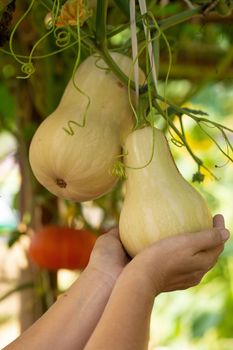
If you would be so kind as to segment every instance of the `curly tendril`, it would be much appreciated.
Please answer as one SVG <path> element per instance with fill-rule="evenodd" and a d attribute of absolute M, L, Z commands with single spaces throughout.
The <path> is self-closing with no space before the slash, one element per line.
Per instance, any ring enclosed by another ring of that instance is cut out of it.
<path fill-rule="evenodd" d="M 220 128 L 219 129 L 221 132 L 223 136 L 224 140 L 226 144 L 226 147 L 227 151 L 225 152 L 224 150 L 212 136 L 201 126 L 201 121 L 198 125 L 202 131 L 204 133 L 208 136 L 220 151 L 225 157 L 229 160 L 233 162 L 233 158 L 229 156 L 229 146 L 232 152 L 232 146 L 227 137 L 224 131 Z"/>
<path fill-rule="evenodd" d="M 63 129 L 68 135 L 73 136 L 75 133 L 71 125 L 72 124 L 73 124 L 80 127 L 81 126 L 78 122 L 71 120 L 69 120 L 67 124 L 68 126 L 68 128 L 63 127 Z"/>
<path fill-rule="evenodd" d="M 142 19 L 143 22 L 145 27 L 147 28 L 147 33 L 150 27 L 151 29 L 151 19 L 154 25 L 154 29 L 156 30 L 156 34 L 151 41 L 152 42 L 156 40 L 159 40 L 160 37 L 162 37 L 166 45 L 168 52 L 169 61 L 168 64 L 168 69 L 166 75 L 164 86 L 164 101 L 166 102 L 167 98 L 166 97 L 167 93 L 166 92 L 167 87 L 171 69 L 172 65 L 172 57 L 171 48 L 166 36 L 159 26 L 152 12 L 151 11 L 147 11 L 147 13 L 143 14 Z M 166 118 L 165 118 L 167 126 L 168 131 L 171 137 L 171 141 L 178 147 L 182 147 L 183 143 L 180 140 L 176 139 L 170 128 L 169 118 L 168 114 L 168 110 L 166 107 L 165 114 Z M 151 96 L 150 90 L 150 87 L 148 83 L 148 91 Z M 150 110 L 151 108 L 151 97 L 149 98 L 150 106 Z M 148 39 L 148 34 L 146 39 L 147 41 Z"/>
<path fill-rule="evenodd" d="M 38 59 L 42 59 L 53 56 L 61 52 L 62 52 L 67 49 L 76 45 L 77 43 L 77 41 L 75 41 L 69 44 L 69 45 L 65 47 L 49 53 L 42 55 L 33 55 L 31 58 L 34 60 Z M 2 53 L 12 56 L 11 52 L 7 51 L 7 50 L 0 48 L 0 52 L 4 52 Z M 28 56 L 17 54 L 16 57 L 24 59 L 29 59 L 29 56 Z"/>
<path fill-rule="evenodd" d="M 56 40 L 56 44 L 57 46 L 62 48 L 66 47 L 70 44 L 71 38 L 71 34 L 68 29 L 64 28 L 59 28 L 59 27 L 54 30 L 54 36 Z"/>
<path fill-rule="evenodd" d="M 11 33 L 9 41 L 9 45 L 10 51 L 15 60 L 19 62 L 22 65 L 26 64 L 16 56 L 13 47 L 13 39 L 16 32 L 16 31 L 23 20 L 24 20 L 31 10 L 35 2 L 35 0 L 32 0 L 28 8 L 15 25 Z"/>
<path fill-rule="evenodd" d="M 45 40 L 54 30 L 57 17 L 58 17 L 60 6 L 60 0 L 55 0 L 53 6 L 51 16 L 51 29 L 36 42 L 31 51 L 29 57 L 29 63 L 31 63 L 33 55 L 34 52 L 41 42 Z"/>
<path fill-rule="evenodd" d="M 167 94 L 166 89 L 167 91 L 168 82 L 172 65 L 172 57 L 171 48 L 168 40 L 166 36 L 162 30 L 160 28 L 152 12 L 150 11 L 149 11 L 145 14 L 146 16 L 144 17 L 145 25 L 146 25 L 150 27 L 150 21 L 151 19 L 154 25 L 154 28 L 158 34 L 158 37 L 162 37 L 166 45 L 168 52 L 168 58 L 169 60 L 168 65 L 168 69 L 166 75 L 164 86 L 164 97 L 165 103 L 167 99 L 166 98 Z M 178 143 L 177 144 L 177 145 L 181 142 L 178 140 L 175 141 L 175 138 L 170 129 L 168 119 L 169 118 L 168 113 L 168 109 L 166 109 L 166 118 L 167 128 L 172 140 Z M 154 40 L 156 39 L 152 39 L 152 41 Z"/>
<path fill-rule="evenodd" d="M 91 102 L 90 98 L 85 92 L 80 89 L 75 80 L 75 77 L 76 71 L 80 62 L 81 54 L 81 41 L 80 24 L 80 20 L 79 16 L 80 12 L 79 1 L 77 1 L 77 17 L 76 21 L 77 37 L 78 48 L 77 57 L 74 66 L 72 74 L 72 81 L 75 88 L 75 89 L 87 99 L 87 102 L 83 116 L 83 119 L 81 123 L 77 123 L 79 122 L 73 120 L 69 120 L 67 124 L 69 128 L 63 127 L 63 129 L 68 135 L 73 136 L 75 133 L 71 125 L 72 124 L 73 124 L 79 127 L 85 127 L 87 118 L 87 113 Z"/>
<path fill-rule="evenodd" d="M 21 64 L 21 71 L 26 75 L 22 76 L 19 76 L 16 78 L 21 79 L 26 79 L 30 77 L 35 71 L 35 68 L 32 62 L 34 52 L 41 42 L 51 34 L 54 30 L 54 25 L 59 12 L 60 6 L 60 0 L 55 0 L 53 4 L 52 13 L 52 22 L 53 24 L 51 30 L 39 39 L 34 45 L 32 49 L 28 58 L 28 62 L 25 62 L 20 59 L 25 57 L 24 56 L 16 55 L 13 48 L 13 39 L 16 31 L 20 25 L 23 20 L 25 19 L 32 9 L 34 5 L 36 0 L 32 0 L 28 8 L 25 12 L 20 18 L 13 29 L 10 36 L 9 43 L 10 52 L 14 59 Z M 46 57 L 46 55 L 43 56 Z"/>
<path fill-rule="evenodd" d="M 25 79 L 29 77 L 35 72 L 35 68 L 33 64 L 30 62 L 31 63 L 26 63 L 21 66 L 21 71 L 26 75 L 23 77 L 18 77 L 16 78 Z"/>
<path fill-rule="evenodd" d="M 104 67 L 99 64 L 98 64 L 102 59 L 102 57 L 98 55 L 97 57 L 96 55 L 96 59 L 94 63 L 97 68 L 101 70 L 106 71 L 106 73 L 112 72 L 111 71 L 111 69 L 110 68 L 106 66 Z"/>

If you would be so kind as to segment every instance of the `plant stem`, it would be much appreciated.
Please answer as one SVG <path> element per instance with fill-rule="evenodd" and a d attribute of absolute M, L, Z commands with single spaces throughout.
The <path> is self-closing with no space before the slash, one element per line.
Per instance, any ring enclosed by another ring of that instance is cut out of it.
<path fill-rule="evenodd" d="M 199 166 L 203 166 L 203 163 L 201 159 L 200 159 L 195 155 L 180 131 L 177 128 L 172 121 L 168 118 L 167 117 L 165 113 L 157 102 L 155 102 L 155 107 L 158 111 L 169 124 L 182 141 L 188 151 L 194 160 L 198 165 Z"/>
<path fill-rule="evenodd" d="M 112 58 L 108 50 L 107 45 L 106 29 L 107 13 L 108 0 L 97 0 L 96 17 L 96 47 L 99 52 L 109 67 L 115 74 L 124 84 L 128 85 L 129 79 L 119 67 Z M 135 90 L 135 85 L 133 81 L 130 81 L 130 87 Z"/>
<path fill-rule="evenodd" d="M 106 25 L 106 21 L 108 4 L 108 0 L 97 0 L 96 15 L 96 22 L 95 41 L 90 38 L 83 38 L 83 35 L 81 35 L 81 41 L 93 50 L 99 53 L 103 58 L 109 67 L 113 72 L 124 84 L 128 85 L 128 78 L 115 62 L 112 58 L 108 50 L 107 45 L 107 38 L 111 37 L 116 34 L 126 29 L 128 25 L 123 25 L 119 27 L 115 30 L 111 30 L 111 32 L 107 34 Z M 203 7 L 197 7 L 197 8 L 190 10 L 185 11 L 177 15 L 168 18 L 158 22 L 161 30 L 169 29 L 170 27 L 189 19 L 193 16 L 203 12 Z M 115 0 L 116 5 L 126 14 L 129 14 L 129 6 L 128 1 L 124 0 Z M 144 93 L 148 90 L 148 86 L 139 87 L 140 94 Z M 133 81 L 130 81 L 130 88 L 135 90 L 135 85 Z M 43 0 L 49 5 L 47 6 L 52 6 L 53 2 L 50 0 Z M 70 33 L 71 31 L 73 37 L 76 38 L 76 34 L 74 30 L 70 28 Z M 141 17 L 142 16 L 138 15 L 137 24 L 141 24 Z"/>
<path fill-rule="evenodd" d="M 161 30 L 163 31 L 172 27 L 178 24 L 188 20 L 194 16 L 198 15 L 203 13 L 203 7 L 201 6 L 190 10 L 184 11 L 176 15 L 168 17 L 168 18 L 158 21 L 158 24 Z M 150 27 L 153 28 L 155 28 L 154 27 L 153 23 Z"/>
<path fill-rule="evenodd" d="M 97 0 L 96 11 L 96 26 L 95 30 L 96 38 L 96 45 L 100 47 L 101 48 L 106 46 L 106 22 L 107 16 L 108 0 Z"/>
<path fill-rule="evenodd" d="M 117 30 L 112 30 L 110 33 L 106 34 L 106 17 L 104 18 L 102 11 L 102 16 L 97 17 L 96 26 L 98 28 L 103 28 L 99 32 L 100 34 L 98 39 L 102 44 L 100 48 L 102 52 L 100 53 L 106 62 L 112 70 L 120 79 L 120 80 L 126 84 L 128 83 L 128 78 L 119 68 L 112 59 L 111 55 L 108 53 L 106 41 L 106 36 L 110 37 L 126 29 L 128 27 L 125 25 L 117 28 Z M 205 7 L 201 6 L 194 9 L 188 10 L 176 15 L 157 22 L 161 30 L 165 30 L 177 24 L 187 20 L 198 14 L 202 13 Z M 147 85 L 139 88 L 140 94 L 142 94 L 149 89 Z M 99 7 L 99 13 L 103 5 L 103 1 L 97 1 L 97 14 L 98 12 L 98 3 L 101 3 Z M 117 5 L 121 8 L 123 2 L 120 0 L 116 1 Z M 131 89 L 135 89 L 135 84 L 131 80 L 130 85 Z M 141 16 L 137 15 L 137 24 L 141 23 Z M 103 40 L 103 36 L 101 39 L 101 32 L 105 34 L 105 40 Z M 157 31 L 154 26 L 154 25 L 150 27 Z M 107 13 L 105 8 L 105 17 Z M 105 4 L 108 1 L 104 0 Z M 126 6 L 124 2 L 124 8 Z"/>
<path fill-rule="evenodd" d="M 203 13 L 206 8 L 206 6 L 199 6 L 189 10 L 184 11 L 176 15 L 172 16 L 160 21 L 158 21 L 158 25 L 159 25 L 161 30 L 165 30 L 169 28 L 185 21 L 196 15 Z M 116 5 L 117 5 L 124 14 L 128 17 L 130 17 L 129 7 L 129 3 L 128 0 L 115 0 Z M 137 18 L 137 23 L 141 21 L 141 17 L 138 13 Z M 153 29 L 155 25 L 151 24 L 151 29 Z"/>
<path fill-rule="evenodd" d="M 0 296 L 0 302 L 1 302 L 5 299 L 13 294 L 13 293 L 21 291 L 28 288 L 32 288 L 34 287 L 34 283 L 32 282 L 27 282 L 20 284 L 16 286 L 12 289 L 8 290 L 7 292 Z"/>
<path fill-rule="evenodd" d="M 129 28 L 129 24 L 127 23 L 123 23 L 125 24 L 119 25 L 119 26 L 115 28 L 110 30 L 107 34 L 107 38 L 110 38 L 125 30 Z"/>
<path fill-rule="evenodd" d="M 100 52 L 101 55 L 109 67 L 118 78 L 126 85 L 128 85 L 129 81 L 129 79 L 127 75 L 122 71 L 112 58 L 107 48 L 105 47 L 104 46 Z M 131 79 L 130 81 L 130 88 L 134 90 L 135 90 L 135 84 Z"/>
<path fill-rule="evenodd" d="M 197 15 L 201 14 L 205 11 L 203 6 L 200 6 L 193 9 L 184 11 L 176 15 L 168 17 L 162 20 L 158 20 L 158 25 L 162 31 L 166 30 L 178 24 L 186 21 Z M 108 34 L 107 32 L 107 37 L 111 37 L 115 35 L 129 27 L 129 24 L 124 24 L 115 29 L 111 30 Z M 142 19 L 140 15 L 138 14 L 137 13 L 136 22 L 138 26 L 142 27 L 142 25 L 140 25 Z M 151 23 L 149 27 L 151 28 L 149 29 L 155 29 L 154 24 L 155 23 Z"/>
<path fill-rule="evenodd" d="M 176 111 L 177 113 L 184 114 L 190 117 L 197 122 L 203 122 L 211 124 L 220 129 L 224 129 L 230 132 L 233 132 L 233 129 L 230 128 L 221 124 L 203 117 L 198 117 L 194 115 L 188 111 L 172 103 L 165 98 L 157 94 L 156 97 L 158 99 L 161 101 L 166 103 Z"/>

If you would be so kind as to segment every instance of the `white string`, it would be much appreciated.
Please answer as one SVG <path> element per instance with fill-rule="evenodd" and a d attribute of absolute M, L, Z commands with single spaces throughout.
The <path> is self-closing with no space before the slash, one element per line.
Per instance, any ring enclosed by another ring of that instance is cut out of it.
<path fill-rule="evenodd" d="M 150 63 L 151 67 L 152 75 L 155 87 L 157 90 L 157 75 L 155 63 L 155 59 L 154 58 L 152 44 L 151 40 L 151 36 L 150 29 L 149 31 L 144 23 L 143 23 L 145 34 L 148 40 L 148 50 Z M 145 0 L 139 0 L 139 4 L 141 13 L 143 15 L 147 13 L 147 9 L 146 2 Z"/>
<path fill-rule="evenodd" d="M 135 1 L 136 0 L 130 0 L 130 22 L 131 36 L 132 50 L 132 54 L 134 65 L 134 76 L 136 95 L 137 100 L 138 102 L 139 94 L 139 72 L 138 53 L 137 33 L 136 20 Z"/>

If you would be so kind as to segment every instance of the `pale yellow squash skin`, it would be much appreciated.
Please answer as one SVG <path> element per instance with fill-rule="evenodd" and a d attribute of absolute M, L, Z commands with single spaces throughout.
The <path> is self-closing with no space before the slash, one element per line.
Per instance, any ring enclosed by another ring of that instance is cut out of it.
<path fill-rule="evenodd" d="M 90 103 L 86 116 L 86 127 L 80 127 L 71 123 L 74 135 L 69 135 L 63 128 L 69 129 L 68 122 L 72 120 L 82 125 L 88 99 L 75 88 L 73 82 L 70 81 L 56 110 L 44 120 L 37 130 L 30 145 L 29 158 L 33 172 L 38 181 L 51 192 L 58 197 L 70 200 L 79 201 L 91 200 L 100 196 L 111 190 L 118 179 L 111 174 L 112 167 L 121 151 L 121 144 L 133 127 L 133 115 L 129 100 L 127 89 L 112 72 L 106 70 L 107 66 L 99 56 L 95 55 L 87 58 L 79 67 L 75 76 L 75 80 L 79 89 L 89 97 Z M 132 59 L 118 53 L 113 53 L 112 57 L 127 76 L 131 75 L 132 65 Z M 141 72 L 141 83 L 143 79 L 143 73 Z"/>
<path fill-rule="evenodd" d="M 189 233 L 207 229 L 212 227 L 212 216 L 206 202 L 197 190 L 186 181 L 179 172 L 172 157 L 167 141 L 163 133 L 159 129 L 154 129 L 155 134 L 154 153 L 153 159 L 149 165 L 141 169 L 132 169 L 126 168 L 127 177 L 126 184 L 126 192 L 123 206 L 120 217 L 120 236 L 123 244 L 130 256 L 134 256 L 145 248 L 158 240 L 170 235 L 175 235 L 181 233 Z M 152 127 L 146 127 L 131 133 L 127 138 L 125 146 L 125 165 L 133 167 L 141 167 L 148 163 L 152 153 Z"/>

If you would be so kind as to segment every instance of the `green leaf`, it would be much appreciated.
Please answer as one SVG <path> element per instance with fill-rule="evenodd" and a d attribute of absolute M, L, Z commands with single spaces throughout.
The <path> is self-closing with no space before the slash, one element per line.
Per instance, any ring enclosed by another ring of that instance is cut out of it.
<path fill-rule="evenodd" d="M 192 109 L 188 108 L 184 107 L 186 108 L 183 108 L 183 110 L 193 114 L 195 115 L 208 116 L 209 114 L 201 110 Z"/>
<path fill-rule="evenodd" d="M 180 112 L 178 111 L 174 108 L 170 106 L 169 108 L 168 106 L 167 113 L 168 117 L 175 115 L 182 117 L 181 116 L 186 114 L 187 113 L 188 113 L 199 116 L 209 116 L 209 114 L 208 113 L 198 109 L 193 109 L 185 107 L 184 108 L 180 107 L 179 108 Z"/>
<path fill-rule="evenodd" d="M 200 183 L 204 181 L 204 179 L 205 175 L 199 172 L 196 172 L 194 175 L 193 173 L 192 182 L 196 182 Z"/>
<path fill-rule="evenodd" d="M 208 329 L 216 327 L 220 323 L 221 319 L 221 315 L 217 314 L 219 313 L 213 313 L 205 312 L 197 316 L 193 323 L 192 328 L 192 336 L 195 338 L 200 338 L 205 334 Z"/>

